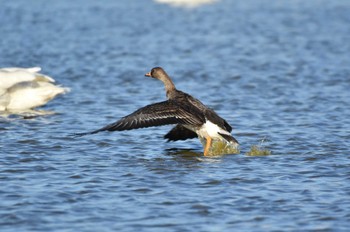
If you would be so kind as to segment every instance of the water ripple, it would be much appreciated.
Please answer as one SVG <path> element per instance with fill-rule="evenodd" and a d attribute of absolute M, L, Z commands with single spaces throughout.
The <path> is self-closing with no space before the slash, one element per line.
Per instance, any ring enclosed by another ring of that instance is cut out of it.
<path fill-rule="evenodd" d="M 39 110 L 18 114 L 0 113 L 0 183 L 0 231 L 204 231 L 347 231 L 349 227 L 350 164 L 348 140 L 350 136 L 349 73 L 349 4 L 346 0 L 328 1 L 296 1 L 285 3 L 252 1 L 220 1 L 193 9 L 183 9 L 147 1 L 57 1 L 53 2 L 15 0 L 3 2 L 1 12 L 0 66 L 40 66 L 59 83 L 72 89 L 70 93 L 51 102 Z M 145 105 L 164 100 L 165 95 L 162 83 L 143 76 L 149 69 L 158 65 L 163 66 L 173 78 L 178 88 L 192 94 L 214 109 L 233 126 L 233 134 L 240 142 L 240 154 L 215 157 L 202 157 L 203 148 L 198 140 L 170 143 L 163 141 L 163 135 L 170 130 L 170 126 L 123 132 L 103 133 L 82 137 L 73 137 L 74 133 L 90 131 L 111 123 Z M 272 151 L 270 156 L 245 156 L 254 144 Z"/>

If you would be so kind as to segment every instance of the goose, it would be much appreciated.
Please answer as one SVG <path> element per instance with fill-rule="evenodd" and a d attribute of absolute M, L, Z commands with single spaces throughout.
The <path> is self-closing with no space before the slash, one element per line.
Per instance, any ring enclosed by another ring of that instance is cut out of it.
<path fill-rule="evenodd" d="M 40 106 L 44 105 L 58 95 L 63 94 L 69 91 L 69 89 L 59 86 L 52 84 L 56 81 L 54 79 L 46 75 L 39 73 L 41 69 L 40 67 L 26 68 L 22 68 L 13 67 L 9 68 L 0 68 L 0 111 L 19 111 L 32 109 Z"/>
<path fill-rule="evenodd" d="M 176 89 L 174 83 L 165 71 L 160 67 L 155 67 L 149 72 L 145 74 L 145 76 L 157 79 L 163 82 L 165 88 L 167 100 L 157 103 L 151 104 L 141 108 L 113 123 L 91 132 L 76 134 L 81 136 L 85 135 L 98 133 L 104 131 L 120 131 L 127 130 L 172 124 L 177 124 L 163 137 L 169 141 L 185 140 L 198 137 L 203 142 L 204 150 L 204 156 L 208 156 L 213 140 L 218 140 L 223 141 L 237 148 L 239 144 L 237 140 L 231 135 L 232 128 L 227 121 L 220 117 L 213 109 L 209 108 L 197 99 L 186 93 Z"/>

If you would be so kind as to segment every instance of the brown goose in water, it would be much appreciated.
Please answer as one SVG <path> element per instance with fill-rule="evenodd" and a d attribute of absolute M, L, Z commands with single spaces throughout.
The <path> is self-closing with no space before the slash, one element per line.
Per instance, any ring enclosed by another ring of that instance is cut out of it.
<path fill-rule="evenodd" d="M 159 67 L 155 67 L 148 73 L 144 75 L 161 80 L 164 84 L 168 100 L 166 101 L 148 105 L 139 109 L 131 114 L 124 117 L 119 120 L 100 129 L 87 133 L 83 133 L 79 135 L 94 134 L 103 131 L 119 131 L 171 124 L 178 124 L 163 137 L 169 141 L 184 140 L 198 137 L 202 140 L 206 140 L 204 151 L 205 156 L 209 155 L 209 151 L 213 139 L 225 141 L 236 147 L 239 145 L 238 141 L 229 133 L 232 131 L 232 127 L 212 110 L 190 95 L 176 89 L 174 83 L 163 69 Z"/>

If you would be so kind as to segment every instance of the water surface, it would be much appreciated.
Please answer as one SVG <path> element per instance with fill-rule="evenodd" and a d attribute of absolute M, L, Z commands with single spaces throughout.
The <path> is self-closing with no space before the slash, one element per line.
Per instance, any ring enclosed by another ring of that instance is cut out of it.
<path fill-rule="evenodd" d="M 0 120 L 1 139 L 0 148 L 0 231 L 270 231 L 346 231 L 350 225 L 350 161 L 349 157 L 350 121 L 350 29 L 349 2 L 344 0 L 330 1 L 316 0 L 306 1 L 221 1 L 195 8 L 174 7 L 149 1 L 51 1 L 37 0 L 31 1 L 1 1 L 0 25 L 0 67 L 15 66 L 24 67 L 41 66 L 44 73 L 54 77 L 59 83 L 72 89 L 70 93 L 51 102 L 40 110 L 57 112 L 46 116 L 26 117 L 19 115 L 3 115 Z M 215 110 L 233 126 L 233 134 L 241 144 L 241 154 L 210 158 L 201 156 L 202 147 L 198 139 L 167 144 L 162 137 L 171 127 L 162 127 L 116 133 L 104 133 L 78 138 L 71 137 L 73 133 L 93 130 L 112 122 L 142 106 L 166 99 L 161 82 L 143 76 L 154 66 L 163 66 L 172 77 L 177 87 L 193 95 Z M 245 155 L 252 145 L 259 145 L 263 139 L 263 146 L 272 152 L 271 156 L 253 157 Z"/>

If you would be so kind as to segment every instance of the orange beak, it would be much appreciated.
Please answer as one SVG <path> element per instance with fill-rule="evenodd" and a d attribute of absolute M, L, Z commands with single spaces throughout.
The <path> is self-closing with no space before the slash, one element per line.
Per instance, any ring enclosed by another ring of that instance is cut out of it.
<path fill-rule="evenodd" d="M 145 74 L 145 76 L 149 77 L 153 77 L 151 75 L 151 72 L 149 72 Z"/>

